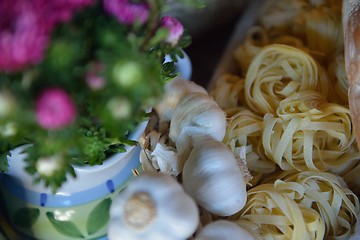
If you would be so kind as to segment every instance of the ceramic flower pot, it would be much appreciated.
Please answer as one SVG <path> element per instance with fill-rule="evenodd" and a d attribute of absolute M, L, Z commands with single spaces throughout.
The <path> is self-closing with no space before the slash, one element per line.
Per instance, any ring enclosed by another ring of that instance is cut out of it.
<path fill-rule="evenodd" d="M 61 240 L 72 239 L 106 239 L 107 229 L 107 225 L 109 218 L 108 210 L 115 195 L 125 187 L 127 182 L 134 176 L 133 169 L 141 169 L 138 158 L 140 149 L 138 146 L 127 147 L 127 152 L 116 154 L 104 162 L 103 165 L 95 166 L 75 167 L 77 178 L 71 178 L 54 194 L 48 189 L 39 184 L 32 184 L 32 178 L 24 169 L 25 164 L 23 160 L 26 155 L 22 151 L 26 145 L 13 150 L 9 158 L 9 172 L 0 175 L 1 181 L 0 187 L 5 203 L 6 209 L 10 222 L 15 229 L 25 236 L 29 236 L 38 239 L 57 239 Z M 131 135 L 131 140 L 138 140 L 146 126 L 147 122 L 142 122 Z"/>
<path fill-rule="evenodd" d="M 26 156 L 22 151 L 28 146 L 22 146 L 12 150 L 9 159 L 9 171 L 5 173 L 0 173 L 0 193 L 4 199 L 5 211 L 12 227 L 21 234 L 20 239 L 66 240 L 75 239 L 94 239 L 107 240 L 107 227 L 109 219 L 109 209 L 114 197 L 121 191 L 134 176 L 133 171 L 142 169 L 139 159 L 140 146 L 128 146 L 125 153 L 115 154 L 101 165 L 93 166 L 75 167 L 77 178 L 71 178 L 54 194 L 47 188 L 40 184 L 33 184 L 33 178 L 24 170 L 25 164 L 24 160 Z M 189 58 L 185 53 L 185 57 L 179 60 L 175 67 L 186 80 L 191 78 L 191 63 Z M 130 139 L 137 141 L 145 130 L 147 122 L 143 122 L 130 134 Z"/>

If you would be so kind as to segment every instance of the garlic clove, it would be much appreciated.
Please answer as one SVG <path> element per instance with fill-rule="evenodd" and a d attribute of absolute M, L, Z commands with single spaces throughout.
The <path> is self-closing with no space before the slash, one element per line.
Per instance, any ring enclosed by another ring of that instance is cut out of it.
<path fill-rule="evenodd" d="M 182 129 L 182 130 L 179 136 L 178 136 L 176 145 L 178 153 L 178 168 L 181 173 L 182 170 L 185 162 L 189 155 L 192 148 L 195 143 L 204 137 L 207 137 L 207 133 L 206 129 L 195 127 L 197 126 L 187 126 Z"/>
<path fill-rule="evenodd" d="M 241 171 L 233 154 L 224 144 L 210 137 L 205 137 L 195 142 L 188 158 L 185 162 L 182 174 L 183 185 L 185 190 L 192 196 L 199 205 L 211 213 L 220 216 L 229 216 L 238 212 L 244 207 L 247 198 L 246 185 L 242 171 Z"/>
<path fill-rule="evenodd" d="M 255 240 L 255 238 L 250 232 L 243 228 L 239 225 L 233 222 L 224 220 L 218 220 L 207 225 L 201 230 L 199 234 L 195 239 L 196 240 Z"/>

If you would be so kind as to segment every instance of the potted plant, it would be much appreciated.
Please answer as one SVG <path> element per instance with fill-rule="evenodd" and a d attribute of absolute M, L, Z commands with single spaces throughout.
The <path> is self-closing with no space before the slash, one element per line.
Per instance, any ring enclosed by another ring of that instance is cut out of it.
<path fill-rule="evenodd" d="M 22 232 L 35 238 L 45 238 L 49 237 L 63 239 L 97 237 L 106 236 L 107 211 L 113 195 L 120 191 L 131 175 L 131 170 L 139 166 L 134 146 L 145 127 L 147 112 L 161 97 L 164 83 L 178 75 L 174 68 L 178 58 L 184 55 L 182 49 L 189 44 L 190 40 L 179 20 L 163 14 L 167 3 L 163 0 L 52 0 L 6 0 L 0 2 L 0 102 L 0 170 L 12 174 L 0 174 L 2 194 L 6 201 L 10 220 Z M 77 180 L 83 173 L 87 176 L 79 185 Z M 65 195 L 74 195 L 76 200 L 69 200 Z M 129 153 L 130 157 L 116 155 L 123 152 Z M 86 193 L 88 200 L 84 200 L 79 193 Z M 102 170 L 104 166 L 112 171 L 108 174 Z M 97 186 L 93 188 L 87 186 L 93 183 Z"/>

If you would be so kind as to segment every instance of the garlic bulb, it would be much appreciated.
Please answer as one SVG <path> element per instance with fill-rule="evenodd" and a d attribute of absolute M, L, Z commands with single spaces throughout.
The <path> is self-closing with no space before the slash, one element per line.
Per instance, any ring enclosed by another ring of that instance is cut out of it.
<path fill-rule="evenodd" d="M 247 200 L 246 185 L 243 174 L 233 154 L 224 144 L 209 137 L 204 138 L 196 142 L 188 158 L 185 162 L 182 175 L 184 189 L 192 196 L 199 205 L 211 213 L 221 216 L 228 216 L 234 214 L 243 208 Z"/>
<path fill-rule="evenodd" d="M 159 116 L 161 121 L 170 121 L 172 117 L 175 108 L 181 98 L 190 93 L 195 92 L 199 92 L 207 94 L 207 91 L 201 86 L 192 81 L 187 80 L 180 78 L 176 78 L 166 84 L 165 84 L 164 88 L 165 92 L 163 98 L 155 107 L 155 109 Z"/>
<path fill-rule="evenodd" d="M 146 173 L 135 178 L 129 184 L 115 199 L 110 208 L 110 219 L 108 231 L 109 240 L 118 240 L 122 239 L 131 240 L 184 240 L 191 236 L 196 230 L 199 223 L 199 211 L 194 200 L 187 195 L 175 178 L 164 174 L 156 173 Z"/>
<path fill-rule="evenodd" d="M 255 237 L 251 235 L 248 231 L 237 224 L 233 222 L 224 220 L 218 220 L 207 225 L 202 229 L 196 238 L 196 240 L 255 240 Z"/>
<path fill-rule="evenodd" d="M 176 143 L 179 136 L 180 136 L 181 132 L 187 130 L 185 129 L 198 128 L 204 130 L 204 133 L 213 137 L 218 141 L 222 141 L 225 135 L 226 127 L 226 116 L 222 109 L 218 105 L 213 98 L 206 94 L 202 93 L 191 93 L 181 99 L 175 109 L 171 120 L 170 127 L 169 135 L 172 140 Z"/>
<path fill-rule="evenodd" d="M 176 145 L 179 157 L 179 170 L 181 171 L 184 163 L 192 147 L 194 136 L 210 136 L 218 141 L 222 141 L 226 132 L 226 116 L 223 110 L 218 105 L 213 98 L 206 94 L 202 93 L 191 93 L 181 99 L 175 109 L 170 124 L 169 137 Z"/>

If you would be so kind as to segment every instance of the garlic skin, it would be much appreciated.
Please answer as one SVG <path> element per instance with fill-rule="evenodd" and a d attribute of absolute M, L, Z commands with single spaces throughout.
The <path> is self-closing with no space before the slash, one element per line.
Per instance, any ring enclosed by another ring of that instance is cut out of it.
<path fill-rule="evenodd" d="M 162 143 L 157 143 L 153 151 L 146 149 L 140 152 L 140 161 L 142 165 L 145 172 L 155 172 L 159 171 L 166 174 L 174 176 L 179 176 L 178 165 L 178 161 L 176 149 L 172 147 L 166 145 Z"/>
<path fill-rule="evenodd" d="M 197 229 L 199 222 L 199 211 L 196 204 L 193 199 L 186 194 L 180 184 L 172 177 L 164 174 L 156 173 L 146 173 L 133 179 L 125 189 L 119 193 L 112 204 L 110 210 L 110 219 L 108 231 L 108 236 L 109 240 L 170 240 L 184 240 L 191 236 Z"/>
<path fill-rule="evenodd" d="M 248 231 L 237 224 L 233 222 L 224 220 L 218 220 L 207 225 L 203 228 L 195 239 L 196 240 L 255 240 L 255 237 Z"/>
<path fill-rule="evenodd" d="M 158 115 L 153 113 L 149 118 L 149 122 L 145 130 L 144 134 L 140 137 L 139 142 L 141 149 L 139 159 L 143 169 L 146 172 L 161 172 L 169 175 L 176 176 L 179 174 L 178 167 L 178 155 L 175 146 L 171 141 L 168 136 L 168 123 L 166 126 L 162 126 L 159 122 Z"/>
<path fill-rule="evenodd" d="M 155 107 L 156 112 L 157 112 L 161 121 L 170 121 L 172 118 L 173 112 L 180 99 L 186 95 L 193 92 L 199 92 L 207 94 L 207 90 L 201 86 L 192 81 L 187 80 L 180 78 L 176 78 L 165 84 L 164 89 L 165 90 L 164 95 L 162 99 Z"/>
<path fill-rule="evenodd" d="M 182 174 L 183 184 L 185 191 L 191 195 L 200 206 L 213 214 L 220 216 L 229 216 L 238 212 L 243 208 L 247 200 L 246 185 L 243 174 L 232 152 L 224 144 L 209 137 L 205 137 L 196 142 L 190 153 L 188 158 L 185 162 Z"/>

